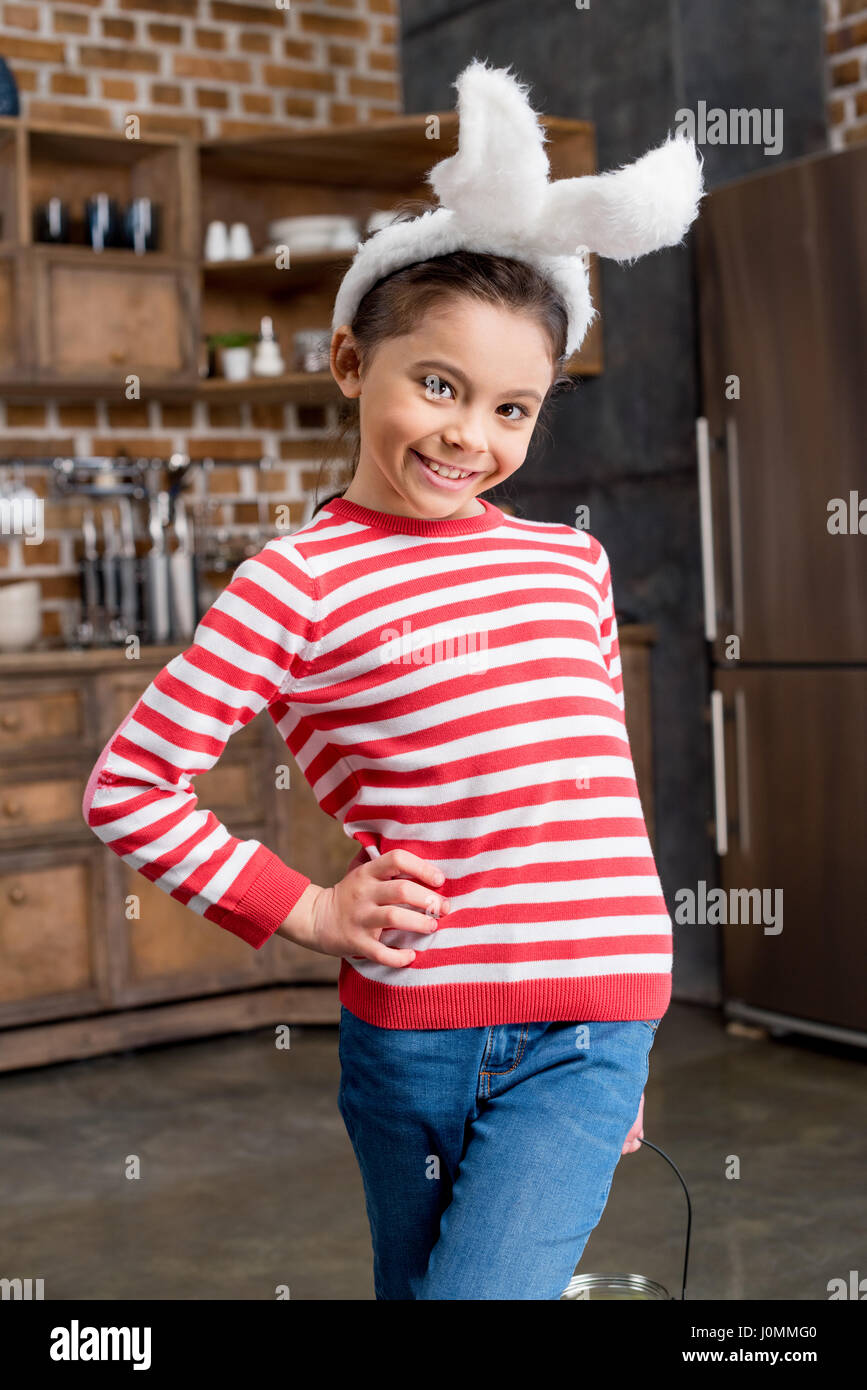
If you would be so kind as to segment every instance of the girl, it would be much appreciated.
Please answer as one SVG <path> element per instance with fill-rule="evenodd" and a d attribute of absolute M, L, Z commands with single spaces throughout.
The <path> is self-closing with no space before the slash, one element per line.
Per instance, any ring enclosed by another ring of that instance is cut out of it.
<path fill-rule="evenodd" d="M 259 949 L 273 934 L 340 958 L 339 1105 L 363 1177 L 378 1299 L 559 1299 L 604 1209 L 618 1159 L 639 1147 L 650 1049 L 671 994 L 671 928 L 644 823 L 625 725 L 620 659 L 609 562 L 601 542 L 576 526 L 511 518 L 483 495 L 516 473 L 576 338 L 575 303 L 530 259 L 465 248 L 414 257 L 403 241 L 396 265 L 364 258 L 381 233 L 359 247 L 354 283 L 347 276 L 335 307 L 353 306 L 332 337 L 331 370 L 345 397 L 358 400 L 359 437 L 352 483 L 303 526 L 244 562 L 202 620 L 189 649 L 164 667 L 102 752 L 84 794 L 84 816 L 108 846 L 189 907 Z M 189 778 L 214 765 L 231 734 L 266 707 L 322 806 L 362 846 L 359 855 L 336 886 L 318 886 L 255 840 L 237 840 L 210 812 L 198 810 Z"/>

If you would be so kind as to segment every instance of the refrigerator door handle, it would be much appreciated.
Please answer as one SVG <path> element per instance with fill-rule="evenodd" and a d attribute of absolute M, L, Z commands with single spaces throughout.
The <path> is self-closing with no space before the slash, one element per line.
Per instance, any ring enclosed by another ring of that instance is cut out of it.
<path fill-rule="evenodd" d="M 746 699 L 744 689 L 737 689 L 734 694 L 734 704 L 738 811 L 737 836 L 739 845 L 743 853 L 748 853 L 750 848 L 749 799 L 746 717 Z"/>
<path fill-rule="evenodd" d="M 719 856 L 725 855 L 728 850 L 724 733 L 724 696 L 720 690 L 711 690 L 711 716 L 712 738 L 716 849 Z"/>
<path fill-rule="evenodd" d="M 705 637 L 710 643 L 717 639 L 717 609 L 713 543 L 712 495 L 710 465 L 710 446 L 708 422 L 706 416 L 696 417 L 696 436 L 700 516 L 700 530 L 704 604 Z"/>
<path fill-rule="evenodd" d="M 737 422 L 733 416 L 728 416 L 725 424 L 726 460 L 729 488 L 729 504 L 730 516 L 732 609 L 735 632 L 743 642 L 744 630 L 743 591 L 743 542 L 741 522 L 741 506 Z"/>

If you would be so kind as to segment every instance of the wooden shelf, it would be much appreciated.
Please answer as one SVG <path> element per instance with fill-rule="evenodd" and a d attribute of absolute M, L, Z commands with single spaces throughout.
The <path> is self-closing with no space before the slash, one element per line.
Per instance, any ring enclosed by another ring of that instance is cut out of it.
<path fill-rule="evenodd" d="M 290 267 L 284 268 L 275 265 L 275 252 L 263 252 L 242 260 L 204 261 L 200 262 L 205 286 L 220 286 L 240 289 L 256 287 L 274 295 L 295 293 L 299 288 L 313 286 L 321 282 L 323 275 L 333 274 L 336 285 L 348 269 L 355 251 L 324 251 L 319 252 L 297 252 L 290 255 Z"/>
<path fill-rule="evenodd" d="M 33 257 L 48 259 L 60 259 L 92 265 L 132 266 L 139 268 L 144 265 L 150 266 L 189 267 L 198 264 L 194 257 L 184 256 L 161 250 L 138 253 L 130 247 L 109 247 L 99 250 L 89 245 L 71 242 L 63 243 L 34 242 L 25 248 L 9 248 Z M 0 243 L 0 251 L 4 245 Z"/>
<path fill-rule="evenodd" d="M 0 117 L 0 137 L 5 134 L 14 136 L 16 131 L 23 129 L 37 136 L 44 137 L 68 158 L 70 152 L 68 146 L 63 146 L 61 142 L 68 140 L 79 146 L 81 141 L 87 141 L 91 149 L 97 152 L 102 150 L 104 157 L 115 163 L 120 156 L 119 149 L 126 148 L 130 153 L 129 157 L 133 159 L 137 157 L 134 147 L 156 147 L 179 146 L 188 143 L 188 137 L 170 133 L 144 134 L 137 140 L 128 139 L 122 132 L 95 128 L 91 125 L 64 120 L 62 124 L 38 118 L 5 115 Z"/>
<path fill-rule="evenodd" d="M 8 402 L 42 400 L 48 398 L 63 401 L 126 400 L 126 383 L 119 371 L 116 378 L 110 382 L 104 377 L 59 379 L 52 377 L 0 378 L 0 400 Z M 195 397 L 199 393 L 200 381 L 174 375 L 162 381 L 148 380 L 146 376 L 140 376 L 140 396 L 142 400 L 157 399 L 180 401 Z"/>
<path fill-rule="evenodd" d="M 432 190 L 424 179 L 432 164 L 457 150 L 459 121 L 455 110 L 439 113 L 439 141 L 428 139 L 429 116 L 420 114 L 398 116 L 358 126 L 334 126 L 262 136 L 200 141 L 202 176 L 227 180 L 252 178 L 262 182 L 283 182 L 290 178 L 297 183 L 326 185 L 331 188 L 387 190 L 397 196 L 424 196 L 432 200 Z M 557 165 L 570 163 L 580 150 L 585 160 L 595 166 L 595 127 L 592 122 L 556 117 L 541 118 L 550 142 L 546 147 L 554 178 L 564 177 L 575 171 Z M 418 192 L 405 193 L 407 183 L 420 187 Z"/>
<path fill-rule="evenodd" d="M 277 267 L 274 251 L 261 249 L 243 261 L 205 262 L 201 254 L 209 222 L 246 220 L 254 248 L 270 244 L 269 223 L 288 217 L 329 213 L 356 218 L 361 240 L 371 214 L 391 210 L 410 199 L 437 206 L 426 176 L 432 164 L 457 151 L 458 113 L 439 113 L 438 141 L 429 140 L 429 115 L 400 116 L 353 127 L 337 126 L 213 141 L 155 134 L 129 141 L 124 133 L 0 116 L 0 399 L 118 399 L 131 373 L 140 379 L 143 398 L 322 401 L 339 396 L 330 374 L 288 372 L 280 378 L 234 382 L 198 376 L 202 340 L 224 332 L 258 333 L 262 317 L 269 316 L 286 362 L 292 364 L 298 331 L 330 330 L 334 299 L 356 248 L 290 253 L 290 267 Z M 123 202 L 138 195 L 151 197 L 160 208 L 160 249 L 140 255 L 130 248 L 94 249 L 83 242 L 83 198 L 100 190 Z M 552 178 L 561 179 L 597 172 L 593 123 L 544 116 Z M 55 195 L 70 204 L 70 243 L 35 243 L 32 238 L 35 206 Z M 597 318 L 566 370 L 574 376 L 592 376 L 603 370 L 601 326 Z M 591 294 L 600 303 L 597 257 L 590 257 Z"/>
<path fill-rule="evenodd" d="M 316 403 L 332 400 L 337 401 L 342 395 L 330 371 L 319 373 L 291 372 L 275 378 L 254 377 L 241 381 L 230 381 L 223 378 L 205 378 L 198 384 L 197 394 L 207 399 L 246 400 L 262 403 L 287 401 Z"/>

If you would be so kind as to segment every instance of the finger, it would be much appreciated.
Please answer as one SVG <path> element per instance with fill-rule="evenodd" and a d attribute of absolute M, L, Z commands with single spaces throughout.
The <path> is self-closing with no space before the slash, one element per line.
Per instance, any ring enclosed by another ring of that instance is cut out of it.
<path fill-rule="evenodd" d="M 411 949 L 400 949 L 387 947 L 384 943 L 373 938 L 368 938 L 363 944 L 362 957 L 393 968 L 401 968 L 410 965 L 415 958 L 416 952 Z"/>
<path fill-rule="evenodd" d="M 436 864 L 422 858 L 404 849 L 397 849 L 386 853 L 373 862 L 380 873 L 376 875 L 386 879 L 404 874 L 410 875 L 433 887 L 441 886 L 445 880 L 445 876 Z"/>
<path fill-rule="evenodd" d="M 393 915 L 387 921 L 383 921 L 381 915 L 377 920 L 372 930 L 385 931 L 407 931 L 425 934 L 430 934 L 438 929 L 437 919 L 421 913 L 407 909 L 389 908 L 389 913 Z"/>
<path fill-rule="evenodd" d="M 449 900 L 410 880 L 403 879 L 383 882 L 377 890 L 377 904 L 385 908 L 392 907 L 404 912 L 410 911 L 423 913 L 429 917 L 438 918 L 448 914 L 450 907 Z M 400 925 L 396 922 L 388 925 Z"/>

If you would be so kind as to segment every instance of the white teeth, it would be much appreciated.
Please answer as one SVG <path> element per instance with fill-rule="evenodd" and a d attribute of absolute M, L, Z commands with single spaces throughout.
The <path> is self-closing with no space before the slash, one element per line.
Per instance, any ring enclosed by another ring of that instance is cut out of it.
<path fill-rule="evenodd" d="M 429 468 L 447 478 L 452 479 L 462 479 L 470 476 L 470 472 L 462 472 L 453 469 L 449 469 L 421 456 Z"/>

